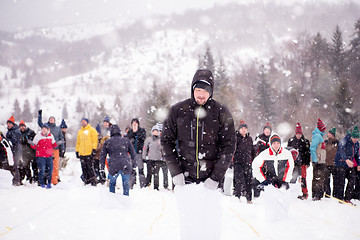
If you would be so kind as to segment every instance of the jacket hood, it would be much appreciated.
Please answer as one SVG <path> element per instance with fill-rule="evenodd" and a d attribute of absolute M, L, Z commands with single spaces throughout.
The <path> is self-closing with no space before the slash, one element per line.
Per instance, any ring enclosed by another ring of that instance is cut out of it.
<path fill-rule="evenodd" d="M 121 135 L 121 131 L 119 126 L 117 125 L 112 125 L 110 128 L 110 136 L 119 135 Z"/>
<path fill-rule="evenodd" d="M 324 132 L 321 132 L 318 128 L 314 128 L 316 129 L 312 132 L 312 135 L 319 134 L 322 136 L 324 136 Z"/>
<path fill-rule="evenodd" d="M 211 91 L 209 99 L 213 98 L 212 97 L 212 93 L 214 89 L 214 83 L 213 76 L 211 71 L 206 69 L 200 69 L 199 71 L 198 69 L 194 75 L 191 86 L 191 98 L 194 99 L 194 92 L 193 88 L 194 84 L 202 80 L 204 80 L 210 83 L 212 91 Z"/>
<path fill-rule="evenodd" d="M 282 141 L 280 135 L 276 133 L 272 133 L 269 138 L 269 143 L 268 141 L 269 145 L 269 146 L 274 153 L 275 153 L 275 151 L 272 147 L 271 140 L 273 137 L 273 136 L 277 135 L 275 136 L 279 136 L 280 140 L 280 148 L 279 153 L 281 151 L 282 145 Z"/>

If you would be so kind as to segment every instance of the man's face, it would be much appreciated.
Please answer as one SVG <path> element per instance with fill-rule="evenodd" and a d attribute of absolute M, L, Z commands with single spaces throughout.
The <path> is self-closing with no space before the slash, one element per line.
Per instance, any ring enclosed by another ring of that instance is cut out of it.
<path fill-rule="evenodd" d="M 271 130 L 268 128 L 264 128 L 263 133 L 266 135 L 264 136 L 269 136 L 271 134 Z"/>
<path fill-rule="evenodd" d="M 44 135 L 46 135 L 48 132 L 50 130 L 45 127 L 42 127 L 41 129 L 41 133 Z"/>
<path fill-rule="evenodd" d="M 207 91 L 201 88 L 195 88 L 194 91 L 194 97 L 196 102 L 201 106 L 205 104 L 208 100 L 210 96 L 210 93 Z"/>
<path fill-rule="evenodd" d="M 355 138 L 351 137 L 352 142 L 355 144 L 359 139 L 360 138 Z"/>
<path fill-rule="evenodd" d="M 334 137 L 329 131 L 327 135 L 329 139 L 335 138 Z"/>
<path fill-rule="evenodd" d="M 105 121 L 104 120 L 103 125 L 106 129 L 107 128 L 109 127 L 109 123 Z"/>
<path fill-rule="evenodd" d="M 243 127 L 239 129 L 240 134 L 244 136 L 247 134 L 248 130 L 246 127 Z"/>
<path fill-rule="evenodd" d="M 294 135 L 297 137 L 295 138 L 300 139 L 302 136 L 302 134 L 298 133 Z"/>
<path fill-rule="evenodd" d="M 12 122 L 7 122 L 7 128 L 10 129 L 15 126 L 13 125 L 15 124 L 10 123 Z"/>
<path fill-rule="evenodd" d="M 49 119 L 49 123 L 54 124 L 55 122 L 55 118 L 54 117 L 50 117 Z"/>
<path fill-rule="evenodd" d="M 132 124 L 132 129 L 135 133 L 138 129 L 138 124 L 135 120 Z"/>
<path fill-rule="evenodd" d="M 26 126 L 22 125 L 21 124 L 19 128 L 21 132 L 24 132 L 26 130 Z"/>
<path fill-rule="evenodd" d="M 86 122 L 88 121 L 82 120 L 81 121 L 81 126 L 83 127 L 87 126 L 88 123 Z"/>
<path fill-rule="evenodd" d="M 279 150 L 281 145 L 280 142 L 276 142 L 278 141 L 274 142 L 271 144 L 272 148 L 276 151 L 274 152 L 278 152 L 278 150 Z"/>

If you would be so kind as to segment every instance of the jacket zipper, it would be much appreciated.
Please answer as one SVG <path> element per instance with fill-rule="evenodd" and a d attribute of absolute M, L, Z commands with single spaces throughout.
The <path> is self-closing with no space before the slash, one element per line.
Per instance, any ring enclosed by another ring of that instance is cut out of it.
<path fill-rule="evenodd" d="M 198 151 L 199 145 L 198 147 L 199 141 L 198 142 L 199 138 L 199 120 L 200 110 L 201 106 L 198 110 L 197 118 L 196 131 L 196 153 L 197 169 L 197 179 L 199 179 L 199 164 Z"/>

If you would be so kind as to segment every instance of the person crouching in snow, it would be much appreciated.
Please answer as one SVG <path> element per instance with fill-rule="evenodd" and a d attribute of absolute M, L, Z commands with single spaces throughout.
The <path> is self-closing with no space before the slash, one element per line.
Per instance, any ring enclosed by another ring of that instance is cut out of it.
<path fill-rule="evenodd" d="M 289 187 L 289 183 L 291 179 L 294 166 L 294 161 L 291 152 L 281 147 L 281 139 L 279 135 L 275 133 L 273 133 L 270 138 L 269 143 L 270 143 L 270 147 L 259 154 L 254 160 L 252 164 L 253 174 L 254 178 L 260 182 L 258 187 L 261 188 L 264 186 L 271 184 L 276 188 L 285 187 L 287 190 Z"/>
<path fill-rule="evenodd" d="M 109 188 L 110 192 L 115 193 L 115 189 L 117 177 L 120 175 L 122 176 L 123 194 L 129 196 L 129 179 L 133 169 L 133 163 L 135 163 L 137 155 L 136 154 L 133 146 L 128 138 L 122 137 L 120 129 L 118 125 L 112 125 L 110 128 L 110 138 L 105 141 L 101 151 L 100 160 L 100 170 L 104 170 L 105 165 L 105 161 L 107 154 L 109 154 L 108 163 L 109 168 L 109 172 L 108 177 L 110 181 Z M 131 157 L 130 160 L 129 153 Z"/>
<path fill-rule="evenodd" d="M 39 172 L 38 174 L 38 178 L 40 186 L 44 188 L 45 187 L 44 178 L 46 171 L 47 181 L 47 188 L 51 188 L 51 183 L 53 167 L 53 149 L 58 146 L 53 135 L 49 132 L 49 127 L 47 124 L 43 124 L 39 133 L 35 137 L 33 142 L 30 142 L 32 148 L 36 150 L 36 160 Z"/>

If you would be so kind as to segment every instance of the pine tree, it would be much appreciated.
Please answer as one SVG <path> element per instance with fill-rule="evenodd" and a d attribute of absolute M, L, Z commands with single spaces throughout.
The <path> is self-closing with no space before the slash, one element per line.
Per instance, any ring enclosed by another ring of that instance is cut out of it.
<path fill-rule="evenodd" d="M 68 114 L 67 105 L 68 104 L 64 103 L 62 111 L 62 118 L 64 119 L 68 119 Z"/>
<path fill-rule="evenodd" d="M 16 79 L 17 77 L 17 71 L 15 67 L 13 65 L 11 75 L 11 79 Z"/>
<path fill-rule="evenodd" d="M 78 98 L 76 106 L 76 112 L 78 113 L 82 113 L 83 112 L 83 108 L 82 103 L 80 99 L 81 98 Z"/>
<path fill-rule="evenodd" d="M 354 28 L 354 33 L 350 42 L 350 49 L 348 53 L 347 64 L 349 68 L 350 74 L 351 79 L 357 84 L 355 85 L 359 85 L 360 79 L 360 19 L 355 23 Z"/>
<path fill-rule="evenodd" d="M 335 83 L 339 83 L 341 78 L 344 72 L 345 62 L 345 53 L 344 44 L 341 31 L 339 25 L 337 25 L 334 33 L 332 39 L 332 43 L 330 46 L 330 58 L 329 60 L 331 69 L 333 74 L 335 78 Z"/>
<path fill-rule="evenodd" d="M 4 81 L 7 81 L 8 79 L 8 77 L 6 73 L 5 72 Z"/>
<path fill-rule="evenodd" d="M 349 85 L 347 80 L 341 80 L 338 90 L 336 93 L 336 100 L 334 105 L 335 107 L 337 119 L 338 124 L 340 125 L 343 131 L 344 132 L 345 132 L 351 128 L 356 122 L 357 118 L 358 117 L 353 108 L 353 99 L 350 92 Z"/>
<path fill-rule="evenodd" d="M 20 121 L 21 117 L 22 117 L 21 114 L 22 113 L 20 107 L 19 101 L 16 99 L 15 99 L 13 107 L 13 112 L 12 114 L 17 122 Z"/>
<path fill-rule="evenodd" d="M 34 118 L 37 118 L 38 116 L 38 112 L 41 108 L 39 99 L 37 98 L 39 97 L 36 97 L 35 102 L 34 115 L 33 113 Z"/>
<path fill-rule="evenodd" d="M 257 78 L 257 83 L 256 90 L 257 94 L 255 99 L 256 103 L 256 109 L 260 115 L 257 119 L 263 119 L 266 121 L 273 121 L 274 119 L 274 113 L 273 106 L 274 102 L 275 102 L 271 96 L 272 92 L 273 92 L 271 87 L 269 83 L 268 84 L 267 76 L 264 65 L 262 65 L 259 70 L 259 72 Z"/>
<path fill-rule="evenodd" d="M 24 101 L 24 105 L 22 115 L 22 120 L 26 121 L 24 122 L 29 122 L 33 120 L 33 114 L 31 112 L 30 104 L 28 100 L 27 99 Z"/>

